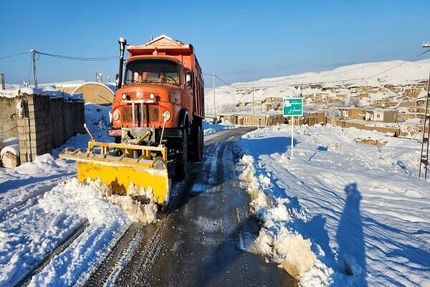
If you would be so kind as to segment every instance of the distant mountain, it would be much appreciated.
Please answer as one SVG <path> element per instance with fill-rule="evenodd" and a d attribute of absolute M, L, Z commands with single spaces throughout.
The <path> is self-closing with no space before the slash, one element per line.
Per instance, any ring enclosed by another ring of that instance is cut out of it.
<path fill-rule="evenodd" d="M 399 60 L 391 61 L 366 63 L 350 65 L 337 68 L 332 70 L 326 71 L 305 73 L 287 76 L 270 78 L 266 78 L 255 81 L 243 83 L 243 82 L 217 88 L 215 93 L 217 112 L 230 111 L 238 102 L 250 102 L 254 100 L 260 100 L 269 97 L 288 97 L 300 95 L 301 90 L 294 87 L 310 84 L 318 84 L 324 87 L 337 86 L 381 86 L 386 84 L 401 85 L 413 84 L 428 79 L 430 68 L 430 59 L 416 61 L 403 61 Z M 208 114 L 213 112 L 213 89 L 205 89 L 206 101 L 206 110 Z"/>

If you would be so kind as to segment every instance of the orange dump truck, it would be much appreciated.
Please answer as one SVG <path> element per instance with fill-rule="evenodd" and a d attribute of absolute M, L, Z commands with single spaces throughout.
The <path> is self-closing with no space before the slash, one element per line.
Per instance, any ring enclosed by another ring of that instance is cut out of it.
<path fill-rule="evenodd" d="M 149 191 L 154 201 L 163 204 L 169 200 L 169 182 L 168 162 L 173 164 L 176 178 L 181 179 L 185 177 L 188 162 L 201 161 L 203 149 L 203 136 L 202 121 L 204 117 L 204 87 L 201 69 L 192 46 L 163 35 L 141 45 L 127 45 L 126 40 L 120 37 L 120 64 L 117 79 L 117 89 L 110 114 L 111 126 L 108 134 L 115 138 L 115 143 L 99 143 L 91 140 L 86 153 L 65 151 L 61 157 L 77 160 L 78 164 L 78 179 L 82 181 L 97 178 L 114 189 L 116 193 L 138 196 Z M 130 56 L 125 60 L 125 48 Z"/>

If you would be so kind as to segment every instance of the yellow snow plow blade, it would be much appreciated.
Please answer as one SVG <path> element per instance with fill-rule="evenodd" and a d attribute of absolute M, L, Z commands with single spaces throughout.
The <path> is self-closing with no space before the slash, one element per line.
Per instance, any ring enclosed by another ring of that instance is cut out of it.
<path fill-rule="evenodd" d="M 77 162 L 77 177 L 79 181 L 83 182 L 89 179 L 93 180 L 98 179 L 103 183 L 111 187 L 114 194 L 135 196 L 146 195 L 148 191 L 152 191 L 153 200 L 159 204 L 166 204 L 169 198 L 169 183 L 167 167 L 167 148 L 163 146 L 159 147 L 145 146 L 125 144 L 103 143 L 90 140 L 87 152 L 83 152 L 79 150 L 74 151 L 66 149 L 60 153 L 60 158 L 74 160 Z M 122 156 L 115 156 L 108 154 L 111 149 L 121 150 Z"/>

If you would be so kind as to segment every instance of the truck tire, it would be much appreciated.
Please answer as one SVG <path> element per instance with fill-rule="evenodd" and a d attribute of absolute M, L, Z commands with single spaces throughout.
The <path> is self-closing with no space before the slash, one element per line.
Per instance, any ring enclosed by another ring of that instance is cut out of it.
<path fill-rule="evenodd" d="M 177 156 L 175 164 L 175 175 L 177 180 L 183 180 L 185 177 L 187 172 L 188 154 L 188 139 L 187 130 L 185 127 L 183 130 L 182 139 Z"/>
<path fill-rule="evenodd" d="M 197 129 L 196 149 L 196 162 L 200 162 L 202 161 L 203 153 L 203 149 L 204 141 L 203 136 L 204 138 L 203 130 L 201 125 L 199 125 Z"/>
<path fill-rule="evenodd" d="M 192 139 L 192 146 L 191 144 L 192 149 L 190 152 L 191 161 L 194 162 L 199 162 L 202 160 L 203 144 L 203 131 L 202 129 L 201 124 L 196 127 L 193 128 Z"/>

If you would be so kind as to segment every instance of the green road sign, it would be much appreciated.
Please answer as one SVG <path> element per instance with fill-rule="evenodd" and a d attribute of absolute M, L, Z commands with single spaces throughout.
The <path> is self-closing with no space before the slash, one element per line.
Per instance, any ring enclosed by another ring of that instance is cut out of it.
<path fill-rule="evenodd" d="M 285 98 L 284 101 L 283 115 L 286 116 L 303 116 L 303 98 Z"/>

